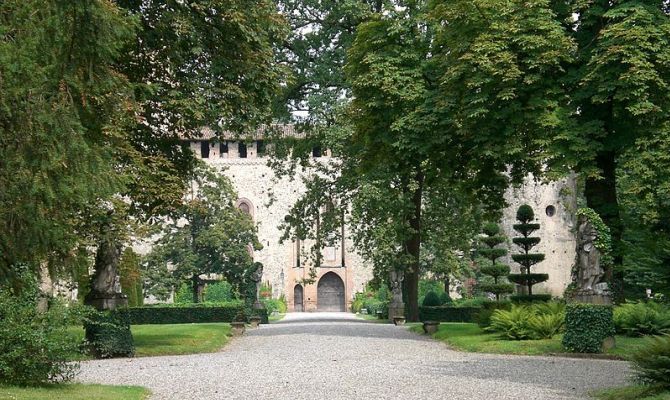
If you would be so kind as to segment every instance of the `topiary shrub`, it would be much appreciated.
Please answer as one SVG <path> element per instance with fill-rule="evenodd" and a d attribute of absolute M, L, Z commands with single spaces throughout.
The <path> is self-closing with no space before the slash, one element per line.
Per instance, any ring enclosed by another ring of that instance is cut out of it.
<path fill-rule="evenodd" d="M 638 336 L 649 335 L 670 334 L 670 308 L 654 302 L 629 303 L 619 306 L 614 309 L 614 322 L 617 332 L 623 334 L 634 337 Z"/>
<path fill-rule="evenodd" d="M 132 357 L 135 352 L 134 342 L 130 328 L 130 322 L 127 314 L 121 310 L 115 310 L 113 311 L 92 312 L 85 320 L 84 325 L 86 332 L 85 338 L 90 352 L 97 358 Z"/>
<path fill-rule="evenodd" d="M 483 228 L 482 231 L 485 236 L 480 238 L 481 245 L 478 249 L 478 253 L 487 260 L 487 264 L 480 266 L 480 272 L 484 275 L 491 277 L 494 281 L 490 283 L 480 283 L 478 286 L 480 290 L 493 294 L 498 302 L 502 295 L 508 294 L 514 291 L 513 285 L 507 282 L 506 278 L 510 272 L 510 267 L 497 261 L 498 259 L 508 254 L 507 250 L 498 246 L 506 242 L 505 236 L 500 233 L 500 229 L 498 225 L 494 223 L 486 223 Z"/>
<path fill-rule="evenodd" d="M 48 312 L 38 312 L 38 292 L 35 282 L 29 282 L 20 293 L 5 289 L 0 289 L 0 383 L 14 385 L 35 385 L 56 382 L 68 381 L 74 378 L 79 366 L 77 362 L 69 362 L 72 356 L 78 352 L 80 344 L 66 331 L 69 324 L 78 324 L 71 317 L 67 308 L 60 302 L 52 300 Z"/>
<path fill-rule="evenodd" d="M 433 291 L 429 291 L 424 298 L 422 305 L 424 307 L 436 307 L 442 305 L 442 303 L 440 299 L 440 297 L 437 293 Z"/>
<path fill-rule="evenodd" d="M 572 352 L 585 353 L 598 353 L 602 352 L 602 345 L 605 338 L 615 335 L 615 329 L 613 321 L 613 313 L 612 306 L 575 303 L 566 305 L 565 332 L 562 343 L 565 349 Z"/>
<path fill-rule="evenodd" d="M 647 339 L 648 343 L 645 346 L 632 356 L 632 361 L 636 376 L 642 382 L 655 385 L 667 390 L 670 389 L 670 335 L 665 335 Z"/>
<path fill-rule="evenodd" d="M 480 312 L 481 308 L 479 307 L 457 307 L 449 306 L 427 307 L 419 307 L 419 317 L 421 321 L 459 322 L 474 322 L 478 313 Z"/>
<path fill-rule="evenodd" d="M 516 218 L 519 223 L 513 225 L 513 229 L 523 236 L 513 238 L 512 241 L 522 250 L 522 254 L 516 254 L 512 255 L 512 259 L 521 265 L 521 273 L 517 274 L 510 274 L 508 277 L 509 280 L 527 288 L 527 294 L 523 296 L 529 301 L 538 301 L 546 298 L 546 295 L 542 296 L 532 294 L 532 287 L 536 284 L 548 280 L 548 274 L 543 274 L 531 273 L 531 267 L 544 260 L 545 255 L 540 253 L 530 253 L 531 249 L 541 242 L 540 237 L 531 237 L 530 235 L 541 227 L 540 225 L 532 222 L 535 218 L 533 210 L 529 205 L 523 204 L 517 211 Z"/>

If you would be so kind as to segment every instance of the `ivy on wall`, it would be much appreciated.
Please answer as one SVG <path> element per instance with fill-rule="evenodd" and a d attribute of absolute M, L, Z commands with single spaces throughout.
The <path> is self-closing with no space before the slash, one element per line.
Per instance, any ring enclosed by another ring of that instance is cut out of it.
<path fill-rule="evenodd" d="M 593 226 L 596 230 L 598 234 L 594 244 L 601 254 L 601 266 L 606 267 L 613 265 L 612 247 L 612 236 L 609 227 L 604 223 L 602 219 L 593 209 L 586 207 L 577 210 L 576 216 L 577 216 L 578 221 L 580 217 L 585 217 Z"/>

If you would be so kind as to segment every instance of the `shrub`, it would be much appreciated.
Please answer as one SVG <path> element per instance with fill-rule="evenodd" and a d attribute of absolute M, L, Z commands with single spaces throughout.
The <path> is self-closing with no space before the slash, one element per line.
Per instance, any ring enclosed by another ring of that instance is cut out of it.
<path fill-rule="evenodd" d="M 135 351 L 133 339 L 130 329 L 130 321 L 127 313 L 122 310 L 113 310 L 115 311 L 92 312 L 86 319 L 84 325 L 86 332 L 86 341 L 90 351 L 96 358 L 132 357 Z"/>
<path fill-rule="evenodd" d="M 280 299 L 262 299 L 261 301 L 265 307 L 267 311 L 268 314 L 272 314 L 273 312 L 284 313 L 287 311 L 287 305 Z"/>
<path fill-rule="evenodd" d="M 442 303 L 440 299 L 440 297 L 437 293 L 433 291 L 429 291 L 424 298 L 422 305 L 425 307 L 434 307 L 442 305 Z"/>
<path fill-rule="evenodd" d="M 481 245 L 478 249 L 479 254 L 483 257 L 487 259 L 486 263 L 480 267 L 480 272 L 484 275 L 488 276 L 494 281 L 491 283 L 480 283 L 479 289 L 494 295 L 497 301 L 500 301 L 502 295 L 513 293 L 514 289 L 513 285 L 507 282 L 506 278 L 510 272 L 510 267 L 504 264 L 498 262 L 498 258 L 504 257 L 508 253 L 507 249 L 498 247 L 506 242 L 506 237 L 500 233 L 500 229 L 498 225 L 494 223 L 486 223 L 482 231 L 485 237 L 480 238 Z"/>
<path fill-rule="evenodd" d="M 531 273 L 531 268 L 538 263 L 544 260 L 545 255 L 540 253 L 531 253 L 531 250 L 540 243 L 541 239 L 537 237 L 530 236 L 533 232 L 539 229 L 540 225 L 532 222 L 535 218 L 533 210 L 529 205 L 525 204 L 518 208 L 516 218 L 519 223 L 513 225 L 513 229 L 523 236 L 513 238 L 513 242 L 521 249 L 521 253 L 512 255 L 512 259 L 521 265 L 521 273 L 517 274 L 509 274 L 508 279 L 513 282 L 526 287 L 528 295 L 522 296 L 531 301 L 543 300 L 547 295 L 533 295 L 532 288 L 535 284 L 548 280 L 548 274 Z M 517 301 L 526 301 L 521 299 L 517 297 Z"/>
<path fill-rule="evenodd" d="M 375 315 L 377 314 L 377 311 L 381 311 L 382 317 L 387 319 L 388 313 L 388 302 L 379 300 L 375 298 L 366 298 L 363 303 L 363 308 L 367 309 L 368 314 Z"/>
<path fill-rule="evenodd" d="M 643 348 L 633 355 L 632 362 L 638 379 L 646 383 L 657 385 L 665 389 L 670 389 L 670 335 L 665 335 L 647 339 L 648 343 Z"/>
<path fill-rule="evenodd" d="M 453 304 L 453 301 L 450 296 L 448 292 L 443 292 L 440 296 L 440 300 L 442 305 L 451 304 Z"/>
<path fill-rule="evenodd" d="M 459 322 L 474 322 L 477 314 L 481 311 L 481 307 L 457 307 L 449 306 L 427 307 L 422 306 L 419 310 L 419 317 L 421 321 Z"/>
<path fill-rule="evenodd" d="M 60 302 L 52 300 L 49 310 L 45 312 L 39 312 L 37 308 L 38 293 L 34 282 L 30 282 L 21 293 L 13 293 L 7 289 L 0 290 L 0 382 L 5 384 L 20 385 L 31 385 L 70 380 L 74 377 L 79 365 L 68 361 L 72 355 L 78 351 L 78 344 L 72 336 L 67 333 L 67 326 L 74 322 L 67 308 Z"/>
<path fill-rule="evenodd" d="M 660 304 L 653 302 L 645 303 L 630 303 L 619 306 L 614 309 L 614 322 L 617 332 L 631 336 L 670 334 L 670 309 Z"/>
<path fill-rule="evenodd" d="M 509 309 L 497 309 L 493 311 L 490 320 L 490 326 L 485 330 L 499 333 L 504 337 L 514 340 L 529 340 L 548 339 L 561 332 L 564 327 L 565 316 L 564 305 L 557 303 L 552 304 L 514 305 Z"/>
<path fill-rule="evenodd" d="M 213 283 L 207 285 L 204 290 L 203 297 L 206 302 L 228 302 L 233 300 L 232 285 L 224 280 L 219 282 Z"/>
<path fill-rule="evenodd" d="M 583 304 L 578 303 L 566 305 L 565 332 L 563 339 L 563 346 L 569 351 L 583 353 L 600 353 L 602 350 L 602 344 L 604 339 L 615 334 L 612 306 L 603 305 Z"/>
<path fill-rule="evenodd" d="M 231 322 L 238 311 L 246 306 L 240 301 L 233 301 L 225 303 L 194 303 L 186 305 L 181 305 L 177 304 L 173 305 L 149 306 L 124 309 L 122 312 L 127 313 L 130 324 L 134 325 L 141 324 L 168 324 L 191 323 L 222 322 Z"/>
<path fill-rule="evenodd" d="M 480 311 L 476 314 L 475 319 L 478 325 L 483 328 L 490 326 L 491 322 L 491 318 L 495 310 L 499 309 L 506 310 L 510 310 L 511 306 L 511 302 L 507 301 L 494 302 L 487 299 L 481 306 Z"/>

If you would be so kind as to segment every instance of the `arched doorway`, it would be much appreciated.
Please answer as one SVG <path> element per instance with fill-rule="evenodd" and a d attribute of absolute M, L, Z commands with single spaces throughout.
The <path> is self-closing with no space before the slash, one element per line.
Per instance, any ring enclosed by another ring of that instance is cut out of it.
<path fill-rule="evenodd" d="M 299 284 L 294 287 L 294 311 L 297 312 L 302 312 L 304 311 L 303 302 L 303 287 Z"/>
<path fill-rule="evenodd" d="M 345 288 L 342 279 L 336 274 L 332 272 L 328 272 L 319 280 L 317 288 L 317 310 L 320 311 L 341 312 L 345 311 Z"/>

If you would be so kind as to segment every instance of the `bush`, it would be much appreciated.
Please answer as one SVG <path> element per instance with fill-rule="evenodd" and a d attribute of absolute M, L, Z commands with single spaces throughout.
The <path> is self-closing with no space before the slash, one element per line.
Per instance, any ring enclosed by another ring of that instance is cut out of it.
<path fill-rule="evenodd" d="M 287 305 L 280 299 L 262 299 L 261 301 L 266 309 L 268 314 L 272 314 L 274 312 L 282 313 L 286 313 L 287 309 Z"/>
<path fill-rule="evenodd" d="M 366 298 L 363 302 L 362 307 L 367 309 L 368 314 L 372 315 L 376 315 L 377 311 L 381 311 L 382 318 L 388 318 L 388 302 L 379 300 L 375 298 Z"/>
<path fill-rule="evenodd" d="M 556 303 L 550 304 L 520 305 L 513 305 L 509 310 L 501 309 L 494 310 L 490 319 L 490 325 L 486 330 L 492 332 L 496 332 L 501 334 L 508 339 L 517 340 L 529 340 L 548 339 L 561 332 L 564 328 L 565 314 L 564 304 Z"/>
<path fill-rule="evenodd" d="M 36 287 L 32 281 L 21 293 L 14 293 L 6 289 L 0 290 L 0 383 L 14 385 L 32 385 L 71 380 L 78 370 L 79 364 L 68 362 L 73 353 L 78 352 L 79 345 L 72 336 L 67 333 L 67 326 L 74 322 L 67 308 L 60 302 L 53 300 L 48 311 L 43 313 L 37 310 L 38 296 Z"/>
<path fill-rule="evenodd" d="M 630 303 L 619 306 L 614 309 L 614 322 L 617 332 L 631 336 L 670 334 L 670 308 L 666 307 L 661 304 L 653 302 L 645 303 Z"/>
<path fill-rule="evenodd" d="M 231 322 L 238 311 L 245 307 L 243 302 L 238 301 L 223 303 L 194 303 L 186 305 L 165 305 L 149 307 L 142 307 L 130 308 L 122 310 L 123 313 L 127 313 L 129 321 L 131 325 L 147 324 L 168 324 L 191 323 L 224 322 Z"/>
<path fill-rule="evenodd" d="M 443 292 L 440 296 L 440 300 L 442 305 L 452 304 L 453 302 L 448 292 Z"/>
<path fill-rule="evenodd" d="M 612 307 L 604 305 L 583 304 L 578 303 L 566 305 L 565 333 L 563 339 L 563 346 L 569 351 L 583 353 L 598 353 L 602 352 L 602 344 L 604 339 L 614 335 L 615 331 L 613 320 L 613 314 Z"/>
<path fill-rule="evenodd" d="M 213 283 L 207 285 L 204 290 L 203 297 L 206 302 L 228 302 L 233 300 L 232 285 L 224 280 L 219 282 Z"/>
<path fill-rule="evenodd" d="M 440 297 L 437 293 L 433 291 L 429 291 L 424 298 L 422 304 L 425 307 L 434 307 L 442 305 L 442 301 L 441 303 Z"/>
<path fill-rule="evenodd" d="M 442 306 L 435 307 L 420 307 L 419 312 L 419 317 L 421 321 L 459 322 L 475 322 L 475 316 L 480 312 L 481 308 L 479 307 L 464 307 Z"/>
<path fill-rule="evenodd" d="M 511 310 L 511 303 L 507 301 L 494 302 L 487 299 L 485 302 L 481 303 L 481 307 L 480 311 L 476 314 L 475 319 L 478 325 L 483 328 L 489 327 L 491 323 L 491 318 L 495 310 L 499 309 L 506 310 Z"/>
<path fill-rule="evenodd" d="M 516 303 L 527 303 L 546 302 L 550 301 L 553 297 L 549 294 L 535 294 L 531 295 L 515 295 L 510 297 L 510 300 Z"/>
<path fill-rule="evenodd" d="M 633 355 L 632 362 L 638 379 L 645 383 L 657 385 L 665 389 L 670 389 L 670 335 L 648 338 L 648 343 L 638 352 Z"/>
<path fill-rule="evenodd" d="M 86 342 L 92 354 L 98 358 L 128 357 L 132 357 L 135 351 L 133 339 L 130 329 L 130 322 L 128 317 L 128 313 L 121 309 L 112 311 L 94 312 L 89 315 L 84 323 L 84 327 L 86 331 Z"/>

